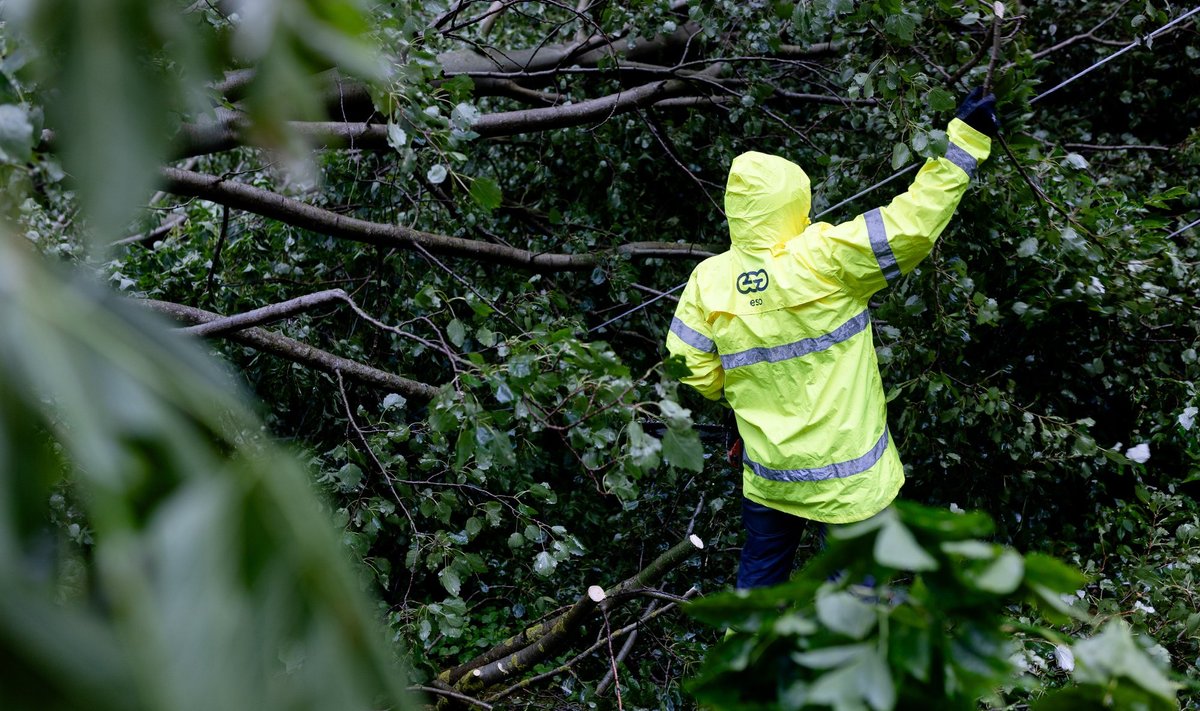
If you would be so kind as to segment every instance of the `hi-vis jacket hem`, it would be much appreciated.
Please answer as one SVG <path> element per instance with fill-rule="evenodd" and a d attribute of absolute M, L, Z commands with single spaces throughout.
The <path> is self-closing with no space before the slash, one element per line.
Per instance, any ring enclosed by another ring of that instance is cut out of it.
<path fill-rule="evenodd" d="M 849 477 L 866 472 L 880 460 L 888 446 L 889 433 L 886 428 L 883 433 L 872 448 L 862 455 L 850 460 L 813 468 L 797 469 L 772 469 L 752 460 L 747 453 L 743 457 L 745 464 L 754 475 L 774 481 L 808 482 Z"/>
<path fill-rule="evenodd" d="M 889 505 L 904 481 L 903 467 L 888 434 L 885 396 L 876 360 L 868 303 L 871 296 L 909 273 L 929 254 L 970 184 L 970 177 L 990 152 L 990 139 L 957 119 L 949 122 L 947 155 L 926 161 L 907 190 L 888 203 L 839 224 L 809 223 L 811 197 L 808 177 L 800 167 L 780 157 L 750 151 L 735 158 L 724 196 L 732 248 L 697 265 L 683 292 L 665 340 L 669 353 L 682 357 L 691 373 L 682 380 L 709 399 L 729 402 L 744 442 L 743 495 L 764 505 L 818 521 L 842 523 L 865 519 Z"/>

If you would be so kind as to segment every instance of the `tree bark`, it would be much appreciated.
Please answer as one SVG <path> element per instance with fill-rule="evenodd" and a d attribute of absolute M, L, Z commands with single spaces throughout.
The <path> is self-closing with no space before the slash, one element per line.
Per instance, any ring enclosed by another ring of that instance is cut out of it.
<path fill-rule="evenodd" d="M 335 375 L 340 372 L 346 378 L 368 386 L 422 400 L 429 400 L 435 396 L 438 389 L 432 385 L 412 380 L 371 367 L 359 362 L 340 357 L 278 333 L 259 328 L 251 328 L 224 336 L 230 340 L 311 368 Z M 196 308 L 170 302 L 146 299 L 142 301 L 147 307 L 188 324 L 205 323 L 222 319 L 221 315 Z"/>
<path fill-rule="evenodd" d="M 715 253 L 705 247 L 673 243 L 640 242 L 627 244 L 602 252 L 574 254 L 537 252 L 504 245 L 424 232 L 398 225 L 375 223 L 342 215 L 263 189 L 215 176 L 168 167 L 160 169 L 166 190 L 177 195 L 195 197 L 267 217 L 309 231 L 377 246 L 416 251 L 418 246 L 434 253 L 480 260 L 538 272 L 572 271 L 591 268 L 613 255 L 683 259 L 703 259 Z"/>
<path fill-rule="evenodd" d="M 602 608 L 607 611 L 658 580 L 692 554 L 704 547 L 703 541 L 695 535 L 689 535 L 635 574 L 607 591 L 594 586 L 564 613 L 525 630 L 469 662 L 439 675 L 439 679 L 467 693 L 477 692 L 502 682 L 557 654 L 572 637 L 575 628 L 584 622 L 595 610 Z"/>
<path fill-rule="evenodd" d="M 332 301 L 348 301 L 349 297 L 343 289 L 332 289 L 306 295 L 266 306 L 246 312 L 191 326 L 180 329 L 182 333 L 194 336 L 212 338 L 286 319 Z"/>

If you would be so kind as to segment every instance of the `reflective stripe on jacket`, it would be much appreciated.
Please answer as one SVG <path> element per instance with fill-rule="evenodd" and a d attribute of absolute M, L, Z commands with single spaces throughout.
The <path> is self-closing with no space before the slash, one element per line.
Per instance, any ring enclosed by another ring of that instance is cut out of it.
<path fill-rule="evenodd" d="M 725 198 L 732 248 L 697 265 L 684 291 L 667 335 L 668 352 L 683 357 L 692 374 L 682 380 L 712 400 L 726 399 L 734 411 L 744 444 L 743 492 L 746 497 L 773 508 L 822 522 L 843 523 L 866 519 L 891 503 L 903 482 L 903 469 L 887 428 L 885 397 L 877 364 L 868 304 L 871 295 L 910 271 L 929 253 L 967 188 L 975 166 L 989 155 L 990 139 L 955 118 L 948 127 L 949 147 L 944 158 L 929 159 L 907 190 L 888 204 L 839 225 L 809 223 L 810 183 L 802 168 L 780 157 L 751 152 L 736 157 L 731 168 Z"/>

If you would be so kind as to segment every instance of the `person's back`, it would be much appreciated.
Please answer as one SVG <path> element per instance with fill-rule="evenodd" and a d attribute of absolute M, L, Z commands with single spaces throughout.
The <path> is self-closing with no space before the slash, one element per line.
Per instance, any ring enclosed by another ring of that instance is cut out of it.
<path fill-rule="evenodd" d="M 947 157 L 928 161 L 908 191 L 886 206 L 839 225 L 809 224 L 809 179 L 799 167 L 782 158 L 755 152 L 738 155 L 731 168 L 725 199 L 732 249 L 698 264 L 682 295 L 667 338 L 668 351 L 682 356 L 693 374 L 683 380 L 711 399 L 725 399 L 734 410 L 744 443 L 743 490 L 750 549 L 766 532 L 751 525 L 752 514 L 770 525 L 756 527 L 772 529 L 796 516 L 831 524 L 865 520 L 890 504 L 903 482 L 903 468 L 887 429 L 886 403 L 875 355 L 868 304 L 870 296 L 916 266 L 929 252 L 966 190 L 975 165 L 989 155 L 989 138 L 957 119 L 950 124 Z M 772 560 L 767 582 L 739 578 L 739 587 L 778 582 L 780 561 Z M 788 569 L 798 535 L 788 535 Z M 753 567 L 744 550 L 742 568 Z"/>

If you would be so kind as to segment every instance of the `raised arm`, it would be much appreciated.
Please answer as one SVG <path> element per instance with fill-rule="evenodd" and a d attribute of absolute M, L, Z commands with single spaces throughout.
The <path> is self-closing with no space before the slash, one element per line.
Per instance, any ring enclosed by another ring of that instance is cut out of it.
<path fill-rule="evenodd" d="M 948 223 L 969 185 L 978 164 L 989 156 L 991 142 L 989 136 L 957 117 L 948 126 L 949 145 L 944 156 L 928 159 L 908 189 L 885 206 L 871 210 L 850 221 L 825 230 L 820 239 L 806 240 L 795 245 L 796 257 L 808 262 L 812 268 L 835 279 L 851 290 L 868 295 L 890 284 L 913 269 L 931 250 Z M 986 128 L 994 123 L 994 113 L 987 113 L 987 122 L 971 121 Z M 968 120 L 977 118 L 968 111 Z M 974 106 L 969 99 L 964 108 Z"/>

